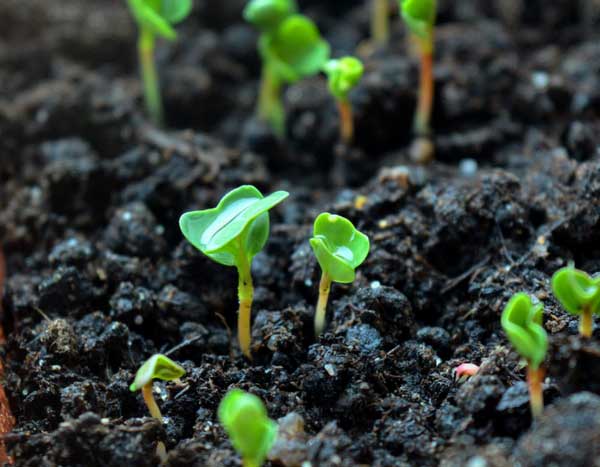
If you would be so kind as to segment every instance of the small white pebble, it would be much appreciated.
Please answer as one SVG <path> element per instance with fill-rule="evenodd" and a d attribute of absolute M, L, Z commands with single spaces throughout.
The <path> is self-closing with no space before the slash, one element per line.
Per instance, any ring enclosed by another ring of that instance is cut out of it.
<path fill-rule="evenodd" d="M 325 371 L 332 377 L 336 375 L 336 371 L 335 367 L 331 364 L 326 364 L 324 367 Z"/>
<path fill-rule="evenodd" d="M 105 425 L 108 425 L 110 421 L 110 419 L 108 418 L 101 418 L 101 423 Z"/>
<path fill-rule="evenodd" d="M 468 467 L 487 467 L 488 463 L 487 463 L 486 459 L 480 456 L 476 456 L 474 457 L 468 461 L 467 466 Z"/>
<path fill-rule="evenodd" d="M 373 281 L 372 283 L 371 281 L 370 287 L 375 290 L 375 289 L 379 289 L 381 286 L 381 285 L 380 281 Z"/>
<path fill-rule="evenodd" d="M 63 368 L 59 365 L 52 365 L 51 368 L 51 370 L 55 371 L 59 371 Z"/>
<path fill-rule="evenodd" d="M 474 159 L 468 158 L 466 159 L 462 159 L 459 164 L 459 170 L 461 174 L 466 177 L 472 177 L 477 173 L 478 167 L 477 163 Z"/>
<path fill-rule="evenodd" d="M 313 285 L 313 281 L 310 279 L 306 279 L 304 282 L 306 287 L 311 287 Z"/>
<path fill-rule="evenodd" d="M 550 79 L 547 73 L 543 72 L 534 72 L 532 75 L 532 82 L 534 86 L 538 88 L 543 89 L 547 87 L 550 81 Z"/>
<path fill-rule="evenodd" d="M 134 323 L 137 325 L 142 325 L 144 321 L 143 317 L 140 315 L 136 315 L 134 319 Z"/>
<path fill-rule="evenodd" d="M 130 221 L 132 218 L 132 214 L 130 212 L 126 211 L 122 213 L 122 219 L 125 221 Z"/>

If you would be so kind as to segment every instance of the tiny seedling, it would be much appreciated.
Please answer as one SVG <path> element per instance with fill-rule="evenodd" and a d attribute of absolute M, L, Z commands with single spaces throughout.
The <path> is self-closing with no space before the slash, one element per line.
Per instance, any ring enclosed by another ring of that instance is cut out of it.
<path fill-rule="evenodd" d="M 179 379 L 185 374 L 185 370 L 176 363 L 164 355 L 160 354 L 155 354 L 142 365 L 137 372 L 134 381 L 130 386 L 130 391 L 134 392 L 140 390 L 147 407 L 152 417 L 158 420 L 162 423 L 163 419 L 161 412 L 153 396 L 153 380 L 158 379 L 167 381 L 171 381 Z M 164 443 L 158 441 L 156 452 L 163 465 L 167 457 Z"/>
<path fill-rule="evenodd" d="M 433 148 L 430 140 L 431 134 L 430 124 L 434 95 L 433 68 L 434 38 L 434 29 L 437 11 L 437 0 L 398 0 L 402 17 L 409 30 L 414 41 L 418 47 L 420 56 L 420 79 L 418 101 L 414 123 L 415 140 L 412 150 L 414 159 L 423 162 L 428 161 L 433 155 Z"/>
<path fill-rule="evenodd" d="M 389 38 L 389 0 L 371 0 L 372 7 L 371 18 L 371 34 L 372 40 L 376 45 L 381 46 L 387 45 Z"/>
<path fill-rule="evenodd" d="M 364 261 L 368 254 L 370 245 L 368 237 L 357 230 L 351 222 L 342 216 L 326 213 L 321 213 L 314 222 L 313 236 L 310 240 L 310 244 L 322 270 L 322 274 L 319 288 L 319 297 L 315 317 L 314 327 L 316 337 L 324 331 L 327 302 L 332 282 L 345 283 L 352 283 L 355 278 L 355 269 Z"/>
<path fill-rule="evenodd" d="M 251 0 L 244 9 L 244 18 L 260 30 L 259 50 L 263 63 L 260 92 L 258 103 L 258 114 L 260 119 L 269 123 L 278 137 L 283 137 L 285 130 L 285 114 L 281 100 L 282 85 L 294 83 L 301 79 L 318 74 L 329 58 L 330 48 L 327 42 L 323 40 L 316 26 L 309 18 L 295 13 L 296 7 L 295 2 L 280 0 Z"/>
<path fill-rule="evenodd" d="M 238 321 L 238 338 L 241 350 L 247 358 L 251 359 L 250 345 L 251 337 L 251 309 L 254 292 L 251 273 L 251 264 L 254 256 L 262 250 L 269 236 L 269 216 L 268 211 L 288 197 L 289 193 L 280 190 L 265 197 L 253 186 L 245 185 L 235 189 L 224 196 L 215 208 L 199 211 L 187 212 L 181 216 L 179 223 L 183 235 L 197 249 L 214 261 L 220 264 L 237 268 L 239 278 L 238 289 L 239 306 Z"/>
<path fill-rule="evenodd" d="M 269 418 L 265 406 L 259 397 L 238 389 L 233 389 L 227 393 L 221 402 L 218 409 L 218 417 L 229 437 L 233 446 L 242 458 L 244 467 L 261 467 L 277 438 L 277 423 Z"/>
<path fill-rule="evenodd" d="M 163 113 L 158 76 L 155 65 L 154 56 L 156 36 L 172 41 L 178 36 L 172 26 L 182 21 L 188 16 L 192 8 L 192 0 L 127 0 L 131 12 L 139 26 L 138 47 L 138 52 L 143 83 L 145 104 L 149 115 L 156 125 L 161 125 L 163 121 Z"/>
<path fill-rule="evenodd" d="M 576 269 L 572 263 L 566 267 L 562 268 L 555 273 L 552 278 L 552 287 L 554 295 L 565 309 L 570 313 L 580 316 L 579 329 L 581 335 L 587 338 L 591 337 L 593 329 L 593 314 L 600 314 L 600 277 L 590 277 L 586 272 Z"/>
<path fill-rule="evenodd" d="M 364 67 L 361 61 L 354 57 L 349 56 L 338 59 L 329 60 L 324 67 L 324 72 L 328 75 L 329 90 L 336 100 L 338 107 L 340 119 L 340 133 L 342 141 L 346 144 L 350 144 L 353 138 L 354 128 L 352 106 L 348 96 L 351 90 L 358 84 L 362 77 L 364 72 Z"/>
<path fill-rule="evenodd" d="M 501 319 L 502 326 L 509 340 L 518 352 L 528 362 L 527 377 L 529 387 L 531 412 L 534 417 L 541 415 L 543 408 L 543 388 L 544 370 L 539 366 L 543 363 L 548 347 L 548 341 L 547 334 L 542 325 L 543 307 L 542 303 L 533 304 L 530 297 L 524 293 L 518 293 L 513 296 L 504 309 Z"/>
<path fill-rule="evenodd" d="M 470 363 L 463 363 L 455 368 L 455 380 L 462 382 L 473 376 L 479 372 L 480 366 Z"/>

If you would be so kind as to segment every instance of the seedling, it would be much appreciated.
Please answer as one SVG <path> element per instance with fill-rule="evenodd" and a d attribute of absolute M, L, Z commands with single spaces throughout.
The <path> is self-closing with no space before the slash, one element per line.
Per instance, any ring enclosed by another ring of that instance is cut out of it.
<path fill-rule="evenodd" d="M 164 355 L 160 354 L 155 354 L 142 365 L 137 372 L 134 382 L 130 386 L 130 391 L 135 392 L 141 390 L 145 402 L 152 417 L 163 423 L 162 414 L 154 398 L 152 388 L 154 379 L 159 379 L 167 381 L 171 381 L 179 379 L 185 374 L 185 370 L 176 363 Z M 163 465 L 166 460 L 166 448 L 163 442 L 158 442 L 156 452 Z"/>
<path fill-rule="evenodd" d="M 368 254 L 370 245 L 368 237 L 357 230 L 351 222 L 342 216 L 326 213 L 321 213 L 314 222 L 313 237 L 309 241 L 322 271 L 319 289 L 319 297 L 315 317 L 314 327 L 316 337 L 324 331 L 327 302 L 332 282 L 345 283 L 352 283 L 355 278 L 355 270 L 365 259 Z"/>
<path fill-rule="evenodd" d="M 130 10 L 139 26 L 138 51 L 143 83 L 145 104 L 149 115 L 156 125 L 161 125 L 163 121 L 163 112 L 159 86 L 159 82 L 154 59 L 155 38 L 160 37 L 172 41 L 178 36 L 172 26 L 187 18 L 192 8 L 192 0 L 127 0 Z"/>
<path fill-rule="evenodd" d="M 517 293 L 511 299 L 506 306 L 502 314 L 501 323 L 509 340 L 518 352 L 528 363 L 527 375 L 530 397 L 531 412 L 534 417 L 541 415 L 543 408 L 543 388 L 544 370 L 540 366 L 544 360 L 548 345 L 547 333 L 542 325 L 543 305 L 539 303 L 534 305 L 528 295 L 524 293 Z"/>
<path fill-rule="evenodd" d="M 455 380 L 462 382 L 475 375 L 479 371 L 480 367 L 477 365 L 470 363 L 463 363 L 455 368 Z"/>
<path fill-rule="evenodd" d="M 269 232 L 269 216 L 268 211 L 288 197 L 289 193 L 280 190 L 265 197 L 253 186 L 245 185 L 235 189 L 224 196 L 215 208 L 199 211 L 188 212 L 182 215 L 179 222 L 182 233 L 192 245 L 215 262 L 227 266 L 236 266 L 239 275 L 238 294 L 239 302 L 238 325 L 238 338 L 241 350 L 247 358 L 251 359 L 250 345 L 251 337 L 250 319 L 253 296 L 253 286 L 251 272 L 251 264 L 254 256 L 262 250 L 268 238 Z"/>
<path fill-rule="evenodd" d="M 250 0 L 244 11 L 244 18 L 260 30 L 259 50 L 263 63 L 260 92 L 258 103 L 258 114 L 260 119 L 269 123 L 278 137 L 283 137 L 285 130 L 285 114 L 281 99 L 281 92 L 284 84 L 291 84 L 303 78 L 318 74 L 328 60 L 330 51 L 328 43 L 322 39 L 317 27 L 309 18 L 295 13 L 296 7 L 294 2 L 287 0 Z"/>
<path fill-rule="evenodd" d="M 389 38 L 389 0 L 371 0 L 372 5 L 371 22 L 371 35 L 374 43 L 379 46 L 387 45 Z"/>
<path fill-rule="evenodd" d="M 571 262 L 567 267 L 562 268 L 555 273 L 552 278 L 552 288 L 555 296 L 566 310 L 570 313 L 580 316 L 579 329 L 581 335 L 587 338 L 591 337 L 593 329 L 593 314 L 600 314 L 600 277 L 592 277 L 582 270 L 575 269 Z"/>
<path fill-rule="evenodd" d="M 340 119 L 340 133 L 342 141 L 346 144 L 350 144 L 353 138 L 354 128 L 352 106 L 348 96 L 351 90 L 358 84 L 362 77 L 364 72 L 364 67 L 361 61 L 356 58 L 348 56 L 338 59 L 329 60 L 324 67 L 324 72 L 328 75 L 329 89 L 337 102 Z"/>
<path fill-rule="evenodd" d="M 434 36 L 434 29 L 437 11 L 437 0 L 398 0 L 402 17 L 409 30 L 413 39 L 419 50 L 420 58 L 420 79 L 418 101 L 414 122 L 415 141 L 412 149 L 414 158 L 419 161 L 428 161 L 433 155 L 433 148 L 430 140 L 431 132 L 430 124 L 434 95 L 433 70 Z"/>
<path fill-rule="evenodd" d="M 225 429 L 235 449 L 242 458 L 244 467 L 259 467 L 263 464 L 277 437 L 277 423 L 269 418 L 265 406 L 259 397 L 237 389 L 228 392 L 220 403 L 218 410 L 218 419 Z"/>

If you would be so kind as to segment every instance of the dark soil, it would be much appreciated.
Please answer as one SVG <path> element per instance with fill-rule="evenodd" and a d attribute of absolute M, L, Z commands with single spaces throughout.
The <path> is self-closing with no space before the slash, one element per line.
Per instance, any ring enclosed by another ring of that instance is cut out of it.
<path fill-rule="evenodd" d="M 157 466 L 153 448 L 160 439 L 168 445 L 170 466 L 232 466 L 241 465 L 216 418 L 216 407 L 227 390 L 237 386 L 261 396 L 273 418 L 285 417 L 271 465 L 354 466 L 596 466 L 600 453 L 600 328 L 589 343 L 577 337 L 577 319 L 565 313 L 552 297 L 548 278 L 570 260 L 591 273 L 600 270 L 600 47 L 592 18 L 571 1 L 523 2 L 523 11 L 508 15 L 506 1 L 441 0 L 437 38 L 435 127 L 438 161 L 425 167 L 411 165 L 408 155 L 418 66 L 407 50 L 403 27 L 395 17 L 391 47 L 365 57 L 367 73 L 352 98 L 356 113 L 356 146 L 348 151 L 337 144 L 337 115 L 322 76 L 287 89 L 288 136 L 280 142 L 252 116 L 260 67 L 253 30 L 239 16 L 245 0 L 198 0 L 175 45 L 163 44 L 157 50 L 169 129 L 155 129 L 143 116 L 135 53 L 136 31 L 122 0 L 1 0 L 0 5 L 0 235 L 8 270 L 3 306 L 5 386 L 17 425 L 5 438 L 16 466 Z M 292 196 L 272 213 L 271 239 L 252 265 L 256 289 L 253 334 L 254 363 L 244 361 L 235 343 L 236 271 L 211 262 L 183 240 L 176 221 L 183 211 L 211 207 L 229 190 L 247 182 L 265 191 L 288 189 Z M 354 284 L 333 286 L 327 332 L 315 342 L 311 324 L 320 274 L 307 241 L 315 215 L 324 210 L 344 215 L 370 236 L 373 247 Z M 523 369 L 500 329 L 499 316 L 508 298 L 521 290 L 542 300 L 552 348 L 547 359 L 546 413 L 532 426 Z M 335 56 L 369 48 L 367 1 L 299 1 L 331 42 Z M 150 419 L 140 396 L 127 389 L 138 366 L 155 351 L 168 352 L 188 370 L 180 384 L 156 383 L 165 426 Z M 463 384 L 454 381 L 453 368 L 466 361 L 482 366 L 478 374 Z M 338 190 L 331 182 L 330 168 L 341 163 L 346 181 Z"/>

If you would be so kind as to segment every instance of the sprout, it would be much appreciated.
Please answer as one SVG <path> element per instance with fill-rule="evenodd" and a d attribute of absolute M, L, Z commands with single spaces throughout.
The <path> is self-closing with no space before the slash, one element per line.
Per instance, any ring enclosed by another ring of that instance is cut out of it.
<path fill-rule="evenodd" d="M 269 218 L 268 211 L 288 197 L 289 193 L 280 190 L 265 197 L 253 186 L 245 185 L 235 189 L 224 196 L 215 208 L 199 211 L 187 212 L 181 216 L 179 223 L 183 235 L 197 249 L 217 263 L 237 267 L 239 278 L 238 293 L 239 303 L 238 326 L 238 339 L 242 352 L 251 360 L 250 345 L 251 337 L 250 324 L 253 289 L 251 273 L 251 264 L 254 256 L 262 250 L 268 238 L 269 232 Z"/>
<path fill-rule="evenodd" d="M 228 392 L 220 403 L 218 410 L 218 418 L 225 429 L 234 447 L 242 458 L 244 467 L 260 467 L 266 459 L 269 452 L 276 441 L 277 433 L 277 424 L 269 418 L 265 406 L 259 397 L 235 388 Z"/>
<path fill-rule="evenodd" d="M 160 354 L 155 354 L 142 365 L 137 372 L 134 382 L 130 386 L 130 391 L 134 392 L 140 390 L 142 391 L 143 398 L 152 417 L 158 420 L 162 423 L 163 420 L 161 412 L 154 398 L 152 388 L 154 378 L 167 381 L 171 381 L 179 379 L 185 374 L 185 370 L 176 363 L 164 355 Z M 163 442 L 158 442 L 156 452 L 163 464 L 166 460 L 166 448 Z"/>
<path fill-rule="evenodd" d="M 163 123 L 163 113 L 157 74 L 154 61 L 154 48 L 156 35 L 172 41 L 178 36 L 172 26 L 184 20 L 192 10 L 192 0 L 127 0 L 131 12 L 139 26 L 138 51 L 144 88 L 144 95 L 146 107 L 149 115 L 157 126 Z"/>
<path fill-rule="evenodd" d="M 244 18 L 260 30 L 259 49 L 263 62 L 263 67 L 258 108 L 259 118 L 270 123 L 276 134 L 281 137 L 285 134 L 285 115 L 281 100 L 281 89 L 284 83 L 291 84 L 303 78 L 317 74 L 329 58 L 330 49 L 328 43 L 322 39 L 317 27 L 309 18 L 295 13 L 296 7 L 294 2 L 281 0 L 250 0 L 244 11 Z"/>
<path fill-rule="evenodd" d="M 431 132 L 430 123 L 434 97 L 433 70 L 434 30 L 437 8 L 437 0 L 398 0 L 402 17 L 410 31 L 412 36 L 419 48 L 421 64 L 419 94 L 414 123 L 414 130 L 416 138 L 412 149 L 413 157 L 417 160 L 423 162 L 430 160 L 433 155 L 433 148 L 430 140 Z"/>
<path fill-rule="evenodd" d="M 591 337 L 593 329 L 593 314 L 600 314 L 600 277 L 591 277 L 585 272 L 574 268 L 574 266 L 571 262 L 567 267 L 562 268 L 555 273 L 552 278 L 552 287 L 554 295 L 565 309 L 570 313 L 580 316 L 579 330 L 581 335 L 587 338 Z"/>
<path fill-rule="evenodd" d="M 358 84 L 362 77 L 364 72 L 364 68 L 362 62 L 356 58 L 348 56 L 338 59 L 329 60 L 324 67 L 324 71 L 328 76 L 330 91 L 337 101 L 340 118 L 340 128 L 341 138 L 344 143 L 350 144 L 353 137 L 354 130 L 352 106 L 348 98 L 349 92 Z"/>
<path fill-rule="evenodd" d="M 389 38 L 389 0 L 371 0 L 372 4 L 371 21 L 371 36 L 374 43 L 379 46 L 387 45 Z"/>
<path fill-rule="evenodd" d="M 461 382 L 475 375 L 479 371 L 480 367 L 477 365 L 470 363 L 463 363 L 455 368 L 455 379 Z"/>
<path fill-rule="evenodd" d="M 544 360 L 548 345 L 547 334 L 542 325 L 543 305 L 539 304 L 534 305 L 528 295 L 524 293 L 517 293 L 511 299 L 506 306 L 502 314 L 501 323 L 509 340 L 518 352 L 528 363 L 527 377 L 529 386 L 531 411 L 535 418 L 543 412 L 543 390 L 542 385 L 545 371 L 540 366 Z"/>
<path fill-rule="evenodd" d="M 326 213 L 321 213 L 314 222 L 313 238 L 309 241 L 322 271 L 322 275 L 319 288 L 319 295 L 314 324 L 316 337 L 321 334 L 325 326 L 325 317 L 328 298 L 332 281 L 340 283 L 352 283 L 355 278 L 355 270 L 365 259 L 369 251 L 369 240 L 367 236 L 356 229 L 351 222 L 342 216 Z"/>

